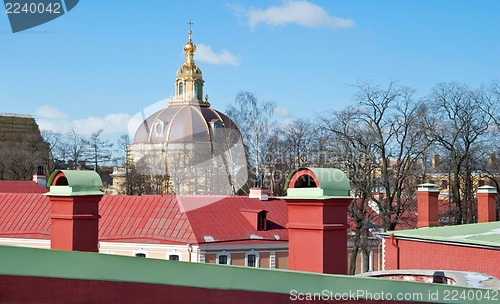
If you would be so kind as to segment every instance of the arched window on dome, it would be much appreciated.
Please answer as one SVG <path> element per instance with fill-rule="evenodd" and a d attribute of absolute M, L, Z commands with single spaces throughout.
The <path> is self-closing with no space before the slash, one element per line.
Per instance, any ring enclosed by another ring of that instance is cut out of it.
<path fill-rule="evenodd" d="M 161 120 L 157 120 L 154 125 L 154 131 L 155 137 L 159 137 L 163 136 L 164 129 L 164 125 L 162 121 Z"/>
<path fill-rule="evenodd" d="M 182 82 L 179 82 L 179 88 L 178 92 L 179 90 L 179 95 L 181 96 L 183 95 L 183 91 L 184 87 Z"/>
<path fill-rule="evenodd" d="M 199 95 L 199 83 L 195 83 L 195 96 L 199 99 L 201 99 Z"/>

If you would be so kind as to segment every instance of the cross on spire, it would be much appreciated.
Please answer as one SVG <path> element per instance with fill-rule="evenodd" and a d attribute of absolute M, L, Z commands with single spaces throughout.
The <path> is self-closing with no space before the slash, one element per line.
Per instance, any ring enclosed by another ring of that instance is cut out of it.
<path fill-rule="evenodd" d="M 186 23 L 189 25 L 189 29 L 188 33 L 189 35 L 189 39 L 191 39 L 192 29 L 193 22 L 192 22 L 190 18 L 189 22 Z"/>

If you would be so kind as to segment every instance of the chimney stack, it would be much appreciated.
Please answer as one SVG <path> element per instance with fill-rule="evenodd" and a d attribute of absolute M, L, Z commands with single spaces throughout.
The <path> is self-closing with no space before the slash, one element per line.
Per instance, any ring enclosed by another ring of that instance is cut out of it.
<path fill-rule="evenodd" d="M 268 189 L 266 188 L 259 187 L 255 187 L 250 189 L 249 198 L 257 198 L 261 200 L 262 201 L 267 201 L 268 199 Z"/>
<path fill-rule="evenodd" d="M 418 219 L 417 228 L 439 226 L 439 217 L 438 202 L 439 190 L 435 184 L 426 183 L 418 185 Z"/>
<path fill-rule="evenodd" d="M 39 165 L 38 165 L 36 169 L 36 173 L 33 176 L 33 181 L 45 188 L 46 188 L 47 184 L 46 177 L 44 173 L 44 169 L 43 166 Z"/>
<path fill-rule="evenodd" d="M 478 208 L 478 223 L 487 222 L 492 222 L 496 221 L 496 203 L 497 191 L 495 187 L 490 186 L 486 185 L 478 188 L 477 192 Z"/>
<path fill-rule="evenodd" d="M 288 187 L 285 199 L 288 207 L 288 221 L 287 226 L 289 233 L 289 269 L 294 270 L 334 274 L 347 274 L 348 263 L 347 246 L 347 209 L 353 198 L 349 196 L 350 186 L 349 181 L 343 172 L 337 169 L 329 168 L 300 168 L 291 173 L 287 182 Z"/>
<path fill-rule="evenodd" d="M 100 189 L 103 185 L 99 175 L 93 171 L 57 170 L 50 175 L 48 182 L 50 186 L 50 192 L 46 193 L 50 200 L 51 204 L 51 249 L 98 252 L 98 236 L 99 202 L 103 195 Z"/>

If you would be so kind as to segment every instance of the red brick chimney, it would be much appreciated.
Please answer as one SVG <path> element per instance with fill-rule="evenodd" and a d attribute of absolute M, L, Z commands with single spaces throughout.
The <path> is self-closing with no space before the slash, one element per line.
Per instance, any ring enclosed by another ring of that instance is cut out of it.
<path fill-rule="evenodd" d="M 288 208 L 289 254 L 289 269 L 312 272 L 336 274 L 347 274 L 348 267 L 347 262 L 347 210 L 352 199 L 349 195 L 350 188 L 349 181 L 342 171 L 330 168 L 302 168 L 292 172 L 289 179 L 286 200 Z"/>
<path fill-rule="evenodd" d="M 418 185 L 418 219 L 417 228 L 439 226 L 439 217 L 438 202 L 439 190 L 435 184 L 426 183 Z"/>
<path fill-rule="evenodd" d="M 50 175 L 48 182 L 50 188 L 50 192 L 46 193 L 50 200 L 51 204 L 51 249 L 98 252 L 98 214 L 99 202 L 103 194 L 100 190 L 102 186 L 102 182 L 97 172 L 89 171 L 57 170 Z"/>
<path fill-rule="evenodd" d="M 497 191 L 495 187 L 490 186 L 486 185 L 478 188 L 477 192 L 478 208 L 478 223 L 487 222 L 492 222 L 496 221 L 496 203 Z"/>

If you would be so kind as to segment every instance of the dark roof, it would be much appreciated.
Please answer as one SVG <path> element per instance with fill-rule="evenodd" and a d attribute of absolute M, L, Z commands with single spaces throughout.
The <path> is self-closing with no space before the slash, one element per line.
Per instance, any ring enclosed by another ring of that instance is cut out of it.
<path fill-rule="evenodd" d="M 46 188 L 33 181 L 27 180 L 0 180 L 0 193 L 44 193 L 48 191 Z"/>
<path fill-rule="evenodd" d="M 240 196 L 186 196 L 164 195 L 151 195 L 147 196 L 104 196 L 100 203 L 99 240 L 104 241 L 153 243 L 173 244 L 180 243 L 184 244 L 189 243 L 196 244 L 238 241 L 265 242 L 278 240 L 283 241 L 288 241 L 288 233 L 286 228 L 287 216 L 287 206 L 283 200 L 273 199 L 266 201 Z M 38 238 L 45 239 L 50 239 L 50 202 L 48 197 L 40 194 L 0 194 L 0 237 Z M 254 209 L 267 210 L 267 231 L 257 231 L 241 212 L 240 209 Z"/>

